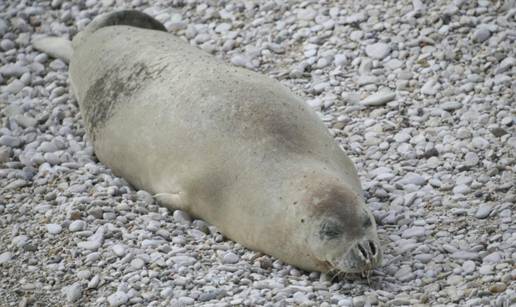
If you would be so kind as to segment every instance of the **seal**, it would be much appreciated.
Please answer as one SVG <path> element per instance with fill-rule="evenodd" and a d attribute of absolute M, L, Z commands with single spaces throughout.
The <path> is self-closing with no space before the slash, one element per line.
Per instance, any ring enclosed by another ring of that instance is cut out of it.
<path fill-rule="evenodd" d="M 69 55 L 71 86 L 78 101 L 89 139 L 99 160 L 136 187 L 154 194 L 161 204 L 171 209 L 181 209 L 214 225 L 227 237 L 251 249 L 271 255 L 299 268 L 311 271 L 350 273 L 368 271 L 381 263 L 382 254 L 378 240 L 375 221 L 362 196 L 362 189 L 355 167 L 329 133 L 326 127 L 310 107 L 275 80 L 245 69 L 231 66 L 201 50 L 166 32 L 165 28 L 150 16 L 134 11 L 119 11 L 98 17 L 82 32 L 73 39 L 71 52 L 51 50 L 65 43 L 42 39 L 33 46 L 50 54 Z"/>

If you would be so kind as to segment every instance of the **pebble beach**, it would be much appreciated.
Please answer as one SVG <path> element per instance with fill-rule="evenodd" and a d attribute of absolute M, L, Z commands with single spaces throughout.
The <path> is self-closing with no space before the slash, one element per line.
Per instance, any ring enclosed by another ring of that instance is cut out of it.
<path fill-rule="evenodd" d="M 0 0 L 0 306 L 423 306 L 516 306 L 516 0 L 381 1 L 204 0 L 76 0 L 28 1 Z M 223 236 L 216 228 L 179 210 L 173 211 L 160 207 L 150 193 L 136 190 L 98 161 L 86 136 L 80 111 L 68 85 L 68 63 L 35 50 L 31 42 L 44 35 L 71 39 L 98 15 L 120 9 L 138 9 L 162 22 L 168 31 L 226 62 L 271 76 L 310 104 L 357 167 L 367 203 L 376 220 L 384 256 L 383 264 L 365 276 L 334 276 L 300 270 L 265 254 L 249 250 Z"/>

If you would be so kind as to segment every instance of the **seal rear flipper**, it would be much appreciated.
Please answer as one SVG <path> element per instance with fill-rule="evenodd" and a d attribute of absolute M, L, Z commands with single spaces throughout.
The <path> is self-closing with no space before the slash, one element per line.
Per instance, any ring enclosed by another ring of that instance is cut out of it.
<path fill-rule="evenodd" d="M 35 39 L 32 43 L 33 47 L 37 50 L 45 53 L 52 57 L 61 59 L 68 63 L 69 63 L 72 56 L 73 52 L 71 41 L 65 38 L 59 37 L 40 37 L 42 38 Z"/>

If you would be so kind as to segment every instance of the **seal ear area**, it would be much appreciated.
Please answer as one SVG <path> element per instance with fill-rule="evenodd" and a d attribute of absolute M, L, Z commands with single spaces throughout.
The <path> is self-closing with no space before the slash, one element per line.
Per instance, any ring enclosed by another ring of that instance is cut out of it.
<path fill-rule="evenodd" d="M 86 31 L 89 32 L 93 32 L 101 28 L 105 27 L 123 25 L 152 30 L 162 31 L 167 32 L 167 31 L 163 24 L 158 21 L 152 17 L 142 12 L 134 10 L 121 10 L 115 12 L 104 14 L 96 18 L 87 26 Z"/>

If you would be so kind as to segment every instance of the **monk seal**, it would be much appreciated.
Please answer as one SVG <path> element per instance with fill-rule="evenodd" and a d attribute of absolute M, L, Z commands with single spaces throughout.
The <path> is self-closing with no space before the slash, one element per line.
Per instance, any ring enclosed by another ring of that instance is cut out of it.
<path fill-rule="evenodd" d="M 287 263 L 308 271 L 351 273 L 371 270 L 381 262 L 382 255 L 377 234 L 375 221 L 362 196 L 362 189 L 355 167 L 329 133 L 326 127 L 310 107 L 275 80 L 251 71 L 226 64 L 222 61 L 168 33 L 160 23 L 149 16 L 135 11 L 119 11 L 98 17 L 82 32 L 73 39 L 71 47 L 61 52 L 52 49 L 57 43 L 43 40 L 35 43 L 35 48 L 68 58 L 72 90 L 77 99 L 89 139 L 99 160 L 137 188 L 153 193 L 161 204 L 171 209 L 181 209 L 214 225 L 227 237 L 251 249 L 271 255 Z"/>

